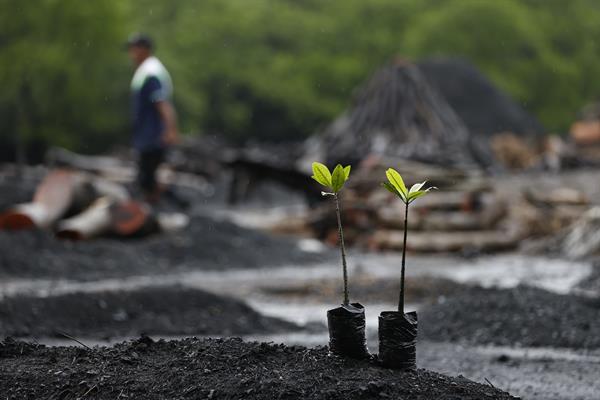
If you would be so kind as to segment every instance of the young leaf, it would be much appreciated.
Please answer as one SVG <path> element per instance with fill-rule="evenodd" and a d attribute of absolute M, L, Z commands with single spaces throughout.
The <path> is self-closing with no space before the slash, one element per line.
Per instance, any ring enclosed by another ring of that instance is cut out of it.
<path fill-rule="evenodd" d="M 395 187 L 388 182 L 383 182 L 382 185 L 384 187 L 390 192 L 395 195 L 400 196 L 399 192 L 397 191 Z"/>
<path fill-rule="evenodd" d="M 409 195 L 415 192 L 420 191 L 423 186 L 424 186 L 427 181 L 425 181 L 421 183 L 417 183 L 412 186 L 409 192 Z"/>
<path fill-rule="evenodd" d="M 395 187 L 398 192 L 406 197 L 408 193 L 405 185 L 403 180 L 401 176 L 397 171 L 392 168 L 388 168 L 386 172 L 386 176 L 390 183 Z"/>
<path fill-rule="evenodd" d="M 431 190 L 434 189 L 438 189 L 435 187 L 430 187 L 424 190 L 418 190 L 409 194 L 408 198 L 408 202 L 411 203 L 417 199 L 418 198 L 426 194 Z"/>
<path fill-rule="evenodd" d="M 344 168 L 345 178 L 345 180 L 348 180 L 350 174 L 351 168 L 351 166 L 349 165 Z"/>
<path fill-rule="evenodd" d="M 343 167 L 339 164 L 335 167 L 335 168 L 332 175 L 331 181 L 332 185 L 331 186 L 334 192 L 339 192 L 342 188 L 346 180 L 346 175 Z"/>
<path fill-rule="evenodd" d="M 331 174 L 329 170 L 326 166 L 322 164 L 317 162 L 313 162 L 312 166 L 313 174 L 312 178 L 319 183 L 325 187 L 332 188 L 332 178 Z"/>

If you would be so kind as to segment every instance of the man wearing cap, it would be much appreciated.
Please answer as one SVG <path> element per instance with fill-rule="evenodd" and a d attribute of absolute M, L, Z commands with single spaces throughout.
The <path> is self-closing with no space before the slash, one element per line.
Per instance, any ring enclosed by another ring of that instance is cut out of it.
<path fill-rule="evenodd" d="M 160 193 L 156 178 L 156 172 L 159 165 L 163 162 L 167 148 L 176 142 L 178 136 L 176 114 L 171 99 L 173 89 L 170 75 L 164 66 L 153 54 L 153 43 L 150 37 L 142 34 L 134 34 L 128 39 L 127 46 L 128 53 L 136 69 L 131 84 L 131 93 L 133 128 L 133 145 L 138 154 L 138 182 L 148 201 L 154 202 L 158 200 Z"/>

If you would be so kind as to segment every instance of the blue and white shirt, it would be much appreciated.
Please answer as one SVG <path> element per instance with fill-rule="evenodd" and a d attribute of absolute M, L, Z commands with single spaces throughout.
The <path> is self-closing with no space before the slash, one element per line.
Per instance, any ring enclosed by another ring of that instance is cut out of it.
<path fill-rule="evenodd" d="M 131 84 L 132 119 L 133 121 L 133 145 L 137 151 L 146 151 L 159 149 L 165 146 L 162 140 L 161 136 L 164 130 L 164 125 L 157 109 L 155 103 L 162 101 L 170 101 L 172 96 L 173 88 L 171 77 L 162 63 L 156 57 L 152 56 L 146 59 L 135 71 Z"/>

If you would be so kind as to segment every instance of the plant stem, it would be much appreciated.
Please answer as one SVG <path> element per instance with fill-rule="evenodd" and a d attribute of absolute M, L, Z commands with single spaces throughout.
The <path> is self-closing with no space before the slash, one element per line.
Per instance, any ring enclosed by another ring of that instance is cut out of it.
<path fill-rule="evenodd" d="M 341 217 L 339 197 L 337 193 L 335 193 L 334 196 L 336 208 L 337 221 L 338 225 L 339 242 L 340 246 L 342 260 L 343 274 L 343 279 L 344 299 L 343 304 L 348 306 L 349 302 L 348 283 L 347 271 L 346 256 L 344 238 L 341 220 Z"/>
<path fill-rule="evenodd" d="M 405 286 L 405 270 L 406 248 L 407 244 L 408 220 L 408 214 L 409 204 L 405 202 L 405 208 L 404 229 L 403 248 L 402 257 L 401 276 L 400 289 L 399 300 L 398 311 L 404 313 L 404 308 Z"/>

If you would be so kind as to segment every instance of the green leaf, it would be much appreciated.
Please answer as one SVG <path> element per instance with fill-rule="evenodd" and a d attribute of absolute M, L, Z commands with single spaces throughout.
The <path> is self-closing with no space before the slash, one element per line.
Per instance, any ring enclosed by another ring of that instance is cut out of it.
<path fill-rule="evenodd" d="M 434 189 L 438 189 L 435 187 L 430 187 L 424 190 L 418 190 L 409 194 L 408 198 L 408 202 L 411 203 L 417 199 L 418 198 L 426 194 L 431 190 Z"/>
<path fill-rule="evenodd" d="M 312 178 L 319 183 L 325 187 L 332 188 L 332 176 L 329 170 L 326 166 L 322 164 L 317 162 L 313 162 L 312 166 L 313 174 Z"/>
<path fill-rule="evenodd" d="M 339 192 L 342 188 L 343 187 L 346 180 L 346 177 L 344 169 L 339 163 L 335 168 L 333 172 L 331 182 L 332 180 L 332 188 L 335 193 Z"/>
<path fill-rule="evenodd" d="M 388 182 L 382 182 L 382 186 L 384 187 L 390 192 L 395 195 L 400 196 L 399 192 L 397 191 L 395 187 Z"/>
<path fill-rule="evenodd" d="M 397 171 L 392 168 L 388 168 L 386 172 L 386 176 L 389 182 L 395 187 L 397 191 L 405 197 L 408 195 L 407 190 L 403 180 L 401 176 Z"/>
<path fill-rule="evenodd" d="M 345 178 L 345 180 L 348 180 L 350 174 L 351 168 L 351 166 L 349 165 L 344 168 Z"/>
<path fill-rule="evenodd" d="M 421 190 L 421 189 L 425 184 L 428 181 L 425 181 L 421 183 L 417 183 L 412 186 L 409 192 L 409 196 L 412 193 L 416 192 Z"/>

